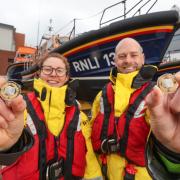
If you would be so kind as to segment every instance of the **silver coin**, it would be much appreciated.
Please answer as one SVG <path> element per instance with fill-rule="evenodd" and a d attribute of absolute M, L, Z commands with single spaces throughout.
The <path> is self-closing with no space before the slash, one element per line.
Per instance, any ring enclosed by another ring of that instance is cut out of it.
<path fill-rule="evenodd" d="M 173 74 L 167 73 L 168 74 L 164 74 L 158 78 L 157 83 L 158 87 L 160 88 L 162 92 L 167 93 L 173 93 L 177 90 L 178 86 L 178 84 Z"/>
<path fill-rule="evenodd" d="M 0 89 L 0 95 L 3 100 L 10 100 L 16 97 L 21 93 L 21 89 L 19 85 L 16 83 L 12 81 L 9 81 L 3 85 Z"/>

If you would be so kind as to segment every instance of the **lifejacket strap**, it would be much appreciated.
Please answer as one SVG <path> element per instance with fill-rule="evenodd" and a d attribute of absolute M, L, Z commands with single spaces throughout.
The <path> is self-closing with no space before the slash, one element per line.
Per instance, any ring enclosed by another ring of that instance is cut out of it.
<path fill-rule="evenodd" d="M 72 174 L 72 167 L 74 155 L 74 135 L 77 128 L 78 123 L 79 119 L 79 115 L 80 113 L 77 102 L 75 102 L 75 111 L 73 116 L 73 120 L 70 123 L 67 129 L 67 148 L 65 164 L 64 170 L 65 168 L 64 180 L 74 180 L 74 178 Z"/>
<path fill-rule="evenodd" d="M 132 119 L 136 110 L 141 102 L 143 101 L 147 94 L 151 91 L 154 86 L 154 83 L 148 83 L 148 84 L 145 88 L 136 99 L 133 104 L 130 105 L 127 110 L 126 115 L 126 121 L 123 135 L 121 139 L 120 140 L 120 154 L 125 157 L 126 156 L 127 142 L 128 142 L 129 128 L 130 122 Z"/>
<path fill-rule="evenodd" d="M 32 103 L 28 97 L 28 96 L 25 95 L 24 98 L 26 100 L 27 106 L 28 107 L 27 110 L 32 119 L 37 130 L 37 133 L 39 137 L 39 161 L 38 159 L 39 164 L 39 168 L 40 174 L 39 179 L 42 180 L 45 178 L 46 164 L 46 147 L 45 140 L 47 136 L 46 127 L 45 128 L 45 123 L 40 119 L 39 118 L 32 104 Z"/>
<path fill-rule="evenodd" d="M 134 174 L 130 174 L 126 171 L 125 170 L 124 180 L 135 180 L 135 175 Z"/>
<path fill-rule="evenodd" d="M 107 173 L 107 158 L 105 154 L 101 154 L 103 155 L 100 155 L 101 163 L 101 168 L 102 174 L 104 178 L 104 180 L 109 180 Z"/>
<path fill-rule="evenodd" d="M 109 121 L 111 110 L 111 106 L 109 102 L 108 103 L 108 98 L 107 91 L 108 91 L 107 89 L 109 85 L 112 85 L 108 83 L 103 89 L 102 92 L 103 103 L 104 109 L 104 117 L 102 129 L 100 139 L 101 137 L 101 140 L 107 139 L 108 135 L 108 127 Z"/>

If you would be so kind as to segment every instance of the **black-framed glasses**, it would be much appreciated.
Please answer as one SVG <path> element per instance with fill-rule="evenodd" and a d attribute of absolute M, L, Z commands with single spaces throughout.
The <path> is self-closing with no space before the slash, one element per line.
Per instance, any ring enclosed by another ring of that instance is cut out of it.
<path fill-rule="evenodd" d="M 45 75 L 51 75 L 53 72 L 54 69 L 57 76 L 62 76 L 66 75 L 66 71 L 67 73 L 66 69 L 58 67 L 59 68 L 54 68 L 50 66 L 43 66 L 42 65 L 41 70 Z"/>

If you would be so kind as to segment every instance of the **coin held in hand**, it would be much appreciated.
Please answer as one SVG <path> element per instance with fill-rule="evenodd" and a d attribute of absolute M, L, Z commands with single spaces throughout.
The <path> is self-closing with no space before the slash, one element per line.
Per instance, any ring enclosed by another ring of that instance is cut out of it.
<path fill-rule="evenodd" d="M 19 85 L 16 83 L 12 81 L 9 81 L 3 85 L 0 89 L 0 95 L 2 99 L 6 101 L 11 100 L 16 97 L 21 93 L 21 89 Z"/>
<path fill-rule="evenodd" d="M 169 74 L 164 74 L 158 78 L 157 83 L 158 87 L 160 88 L 162 92 L 167 93 L 173 93 L 177 90 L 178 84 L 173 74 L 167 73 Z"/>

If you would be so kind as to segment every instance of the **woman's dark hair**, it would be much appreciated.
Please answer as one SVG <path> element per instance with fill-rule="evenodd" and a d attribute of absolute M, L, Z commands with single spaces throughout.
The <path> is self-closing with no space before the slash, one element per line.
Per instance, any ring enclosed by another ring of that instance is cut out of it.
<path fill-rule="evenodd" d="M 43 56 L 43 57 L 38 60 L 39 67 L 41 68 L 42 67 L 44 63 L 47 59 L 52 57 L 57 58 L 61 60 L 62 60 L 62 61 L 65 65 L 66 70 L 67 72 L 66 73 L 69 77 L 70 73 L 70 66 L 67 58 L 62 55 L 58 53 L 49 53 Z"/>

